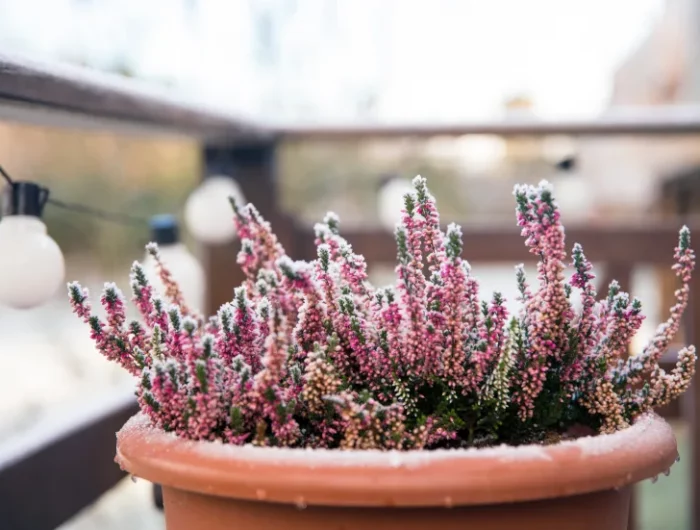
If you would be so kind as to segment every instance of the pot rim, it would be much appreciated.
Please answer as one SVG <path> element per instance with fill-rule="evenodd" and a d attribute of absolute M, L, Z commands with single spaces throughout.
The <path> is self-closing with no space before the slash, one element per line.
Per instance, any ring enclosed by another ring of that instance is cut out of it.
<path fill-rule="evenodd" d="M 236 446 L 220 442 L 188 441 L 153 427 L 146 415 L 140 413 L 130 419 L 117 434 L 116 463 L 131 474 L 168 487 L 229 498 L 310 505 L 379 507 L 384 506 L 404 506 L 423 507 L 477 505 L 546 499 L 623 487 L 657 475 L 671 467 L 677 457 L 677 445 L 671 427 L 656 414 L 643 415 L 630 427 L 612 434 L 590 436 L 546 446 L 533 445 L 425 451 L 343 451 L 335 449 L 301 449 Z"/>

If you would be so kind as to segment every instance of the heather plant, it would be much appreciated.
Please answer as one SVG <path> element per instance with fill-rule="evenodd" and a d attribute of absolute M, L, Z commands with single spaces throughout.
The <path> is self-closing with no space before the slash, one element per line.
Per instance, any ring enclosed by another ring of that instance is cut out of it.
<path fill-rule="evenodd" d="M 695 264 L 688 228 L 681 228 L 673 269 L 681 282 L 671 314 L 640 354 L 628 356 L 631 339 L 642 323 L 641 304 L 612 282 L 605 297 L 598 300 L 591 265 L 577 243 L 568 257 L 560 215 L 549 184 L 515 187 L 516 217 L 527 247 L 538 259 L 537 285 L 530 286 L 522 266 L 515 268 L 521 310 L 509 317 L 502 294 L 484 298 L 464 256 L 461 229 L 452 223 L 443 233 L 436 206 L 423 178 L 415 178 L 415 192 L 406 195 L 402 220 L 396 229 L 398 263 L 396 285 L 379 289 L 369 284 L 365 260 L 340 234 L 338 218 L 330 213 L 315 229 L 317 259 L 311 262 L 293 262 L 253 205 L 231 204 L 241 243 L 238 261 L 247 278 L 216 316 L 207 320 L 191 311 L 153 243 L 146 247 L 157 263 L 165 289 L 164 297 L 154 291 L 138 262 L 131 269 L 131 290 L 143 320 L 126 322 L 124 298 L 115 284 L 107 284 L 100 300 L 106 311 L 105 320 L 93 314 L 86 289 L 73 282 L 67 287 L 74 312 L 87 323 L 99 351 L 139 378 L 137 396 L 141 408 L 155 426 L 187 439 L 267 446 L 356 449 L 422 449 L 556 441 L 587 428 L 606 434 L 625 428 L 640 415 L 673 400 L 689 387 L 697 359 L 693 346 L 681 350 L 675 368 L 666 374 L 658 362 L 677 332 L 688 301 L 690 276 Z M 581 307 L 576 311 L 570 299 L 574 289 L 580 291 Z M 573 276 L 566 280 L 566 265 L 573 265 Z"/>

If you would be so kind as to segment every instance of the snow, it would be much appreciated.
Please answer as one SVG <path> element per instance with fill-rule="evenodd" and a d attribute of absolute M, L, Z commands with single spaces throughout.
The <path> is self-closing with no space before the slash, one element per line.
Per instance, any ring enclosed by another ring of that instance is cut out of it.
<path fill-rule="evenodd" d="M 218 457 L 231 457 L 237 460 L 274 462 L 281 464 L 299 464 L 314 467 L 358 466 L 373 467 L 399 467 L 418 468 L 436 461 L 493 457 L 505 463 L 520 460 L 550 460 L 544 446 L 532 445 L 516 447 L 504 445 L 496 447 L 476 449 L 443 449 L 428 451 L 393 451 L 320 449 L 302 448 L 258 447 L 250 445 L 237 446 L 220 442 L 205 442 L 183 441 L 174 434 L 154 429 L 150 424 L 150 420 L 143 413 L 130 418 L 119 434 L 141 432 L 151 443 L 182 444 L 206 455 Z"/>
<path fill-rule="evenodd" d="M 644 445 L 648 444 L 650 436 L 663 438 L 672 432 L 670 426 L 664 422 L 654 421 L 655 415 L 642 416 L 632 427 L 612 434 L 589 436 L 563 442 L 549 446 L 535 444 L 518 446 L 503 445 L 485 448 L 453 449 L 443 449 L 428 451 L 397 451 L 320 449 L 300 448 L 263 448 L 250 445 L 236 446 L 220 442 L 205 442 L 183 441 L 174 434 L 154 429 L 145 414 L 138 414 L 130 419 L 121 430 L 122 434 L 141 432 L 151 443 L 182 444 L 205 455 L 215 457 L 230 457 L 238 461 L 269 462 L 315 467 L 360 466 L 366 467 L 417 468 L 439 461 L 455 461 L 478 458 L 493 458 L 503 463 L 535 460 L 548 461 L 552 459 L 551 452 L 564 448 L 578 448 L 582 458 L 606 454 L 624 447 L 633 448 L 644 439 Z"/>
<path fill-rule="evenodd" d="M 169 80 L 190 95 L 226 108 L 251 109 L 266 116 L 347 118 L 362 111 L 364 101 L 373 97 L 372 112 L 381 120 L 478 119 L 495 113 L 512 94 L 531 94 L 543 114 L 558 117 L 565 112 L 593 116 L 607 103 L 610 79 L 617 66 L 645 36 L 664 3 L 660 0 L 593 0 L 571 4 L 554 0 L 470 2 L 439 0 L 406 3 L 361 1 L 336 3 L 320 0 L 269 2 L 233 2 L 225 0 L 178 3 L 161 0 L 105 0 L 96 3 L 67 0 L 0 1 L 0 43 L 4 50 L 27 52 L 45 57 L 78 60 L 103 68 L 124 64 L 141 76 Z M 596 28 L 596 39 L 588 39 L 591 26 Z"/>
<path fill-rule="evenodd" d="M 647 446 L 650 442 L 650 437 L 654 437 L 659 439 L 667 437 L 669 433 L 673 434 L 671 427 L 666 422 L 653 421 L 658 417 L 654 414 L 648 414 L 639 418 L 632 427 L 609 435 L 601 435 L 584 437 L 574 440 L 562 442 L 560 447 L 571 447 L 580 448 L 582 457 L 603 455 L 617 450 L 623 446 L 633 450 L 637 448 L 643 450 L 642 445 Z"/>

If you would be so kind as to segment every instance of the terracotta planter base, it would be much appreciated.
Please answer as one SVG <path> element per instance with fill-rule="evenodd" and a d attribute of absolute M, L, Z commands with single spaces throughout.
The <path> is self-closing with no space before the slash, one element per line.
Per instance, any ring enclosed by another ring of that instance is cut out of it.
<path fill-rule="evenodd" d="M 290 505 L 252 501 L 240 501 L 188 492 L 171 488 L 164 488 L 167 530 L 287 530 L 532 530 L 536 529 L 577 530 L 616 530 L 626 528 L 629 509 L 630 489 L 613 490 L 550 500 L 499 505 L 445 508 L 345 508 L 309 506 L 303 509 Z"/>
<path fill-rule="evenodd" d="M 131 420 L 118 435 L 117 460 L 122 467 L 134 475 L 163 485 L 167 530 L 552 530 L 627 530 L 631 485 L 666 471 L 676 459 L 677 447 L 671 428 L 657 416 L 644 416 L 631 427 L 613 434 L 588 437 L 556 444 L 443 451 L 383 452 L 240 447 L 213 442 L 189 442 L 153 428 L 142 414 Z"/>

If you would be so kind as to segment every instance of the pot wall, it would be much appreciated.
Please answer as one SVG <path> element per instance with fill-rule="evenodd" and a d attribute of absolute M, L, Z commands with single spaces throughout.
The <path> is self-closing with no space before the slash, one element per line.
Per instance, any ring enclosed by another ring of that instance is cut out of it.
<path fill-rule="evenodd" d="M 540 530 L 544 529 L 569 530 L 626 530 L 629 510 L 630 487 L 542 501 L 450 508 L 342 508 L 311 506 L 301 509 L 292 505 L 253 501 L 242 501 L 200 494 L 172 488 L 164 488 L 164 496 L 167 530 L 440 530 Z"/>
<path fill-rule="evenodd" d="M 287 449 L 227 445 L 223 443 L 187 441 L 152 427 L 142 414 L 130 420 L 117 437 L 117 462 L 132 475 L 163 485 L 167 530 L 517 530 L 627 530 L 630 490 L 635 483 L 662 473 L 672 465 L 678 452 L 672 429 L 658 416 L 650 415 L 640 418 L 633 426 L 613 434 L 587 437 L 551 445 L 507 446 L 479 449 L 393 452 Z"/>

